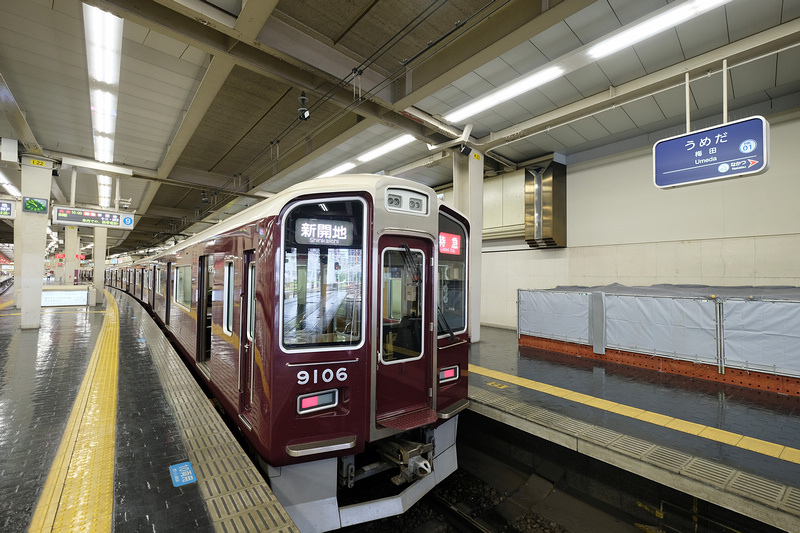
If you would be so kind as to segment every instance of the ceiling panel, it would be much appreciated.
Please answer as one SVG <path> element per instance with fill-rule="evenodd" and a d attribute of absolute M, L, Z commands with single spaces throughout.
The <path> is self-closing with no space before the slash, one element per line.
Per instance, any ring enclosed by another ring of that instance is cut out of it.
<path fill-rule="evenodd" d="M 676 32 L 672 29 L 645 41 L 634 46 L 634 49 L 646 72 L 650 73 L 678 63 L 684 60 L 683 52 Z"/>
<path fill-rule="evenodd" d="M 647 97 L 625 104 L 623 107 L 624 110 L 637 126 L 641 128 L 647 125 L 656 123 L 664 119 L 664 115 L 653 97 Z"/>
<path fill-rule="evenodd" d="M 584 45 L 599 38 L 620 28 L 621 25 L 616 15 L 610 6 L 606 1 L 600 1 L 593 4 L 566 19 L 566 23 L 570 29 Z"/>
<path fill-rule="evenodd" d="M 554 60 L 582 46 L 582 43 L 565 22 L 556 24 L 530 39 L 531 43 L 550 61 Z"/>
<path fill-rule="evenodd" d="M 597 61 L 597 64 L 611 83 L 613 85 L 617 86 L 645 75 L 646 73 L 639 58 L 632 47 L 629 47 Z"/>
<path fill-rule="evenodd" d="M 588 117 L 569 124 L 571 127 L 586 140 L 591 141 L 604 138 L 609 135 L 609 131 L 594 117 Z"/>
<path fill-rule="evenodd" d="M 725 13 L 724 8 L 718 8 L 679 25 L 676 29 L 684 55 L 687 59 L 698 56 L 729 43 L 726 16 L 720 16 L 720 13 Z"/>
<path fill-rule="evenodd" d="M 731 2 L 725 6 L 726 16 L 730 41 L 733 42 L 757 33 L 774 26 L 780 24 L 783 0 L 760 0 L 756 2 Z"/>
<path fill-rule="evenodd" d="M 729 71 L 730 86 L 729 87 L 734 97 L 738 98 L 759 91 L 763 91 L 775 86 L 777 63 L 777 56 L 773 55 L 737 67 Z"/>
<path fill-rule="evenodd" d="M 581 68 L 566 75 L 566 77 L 575 88 L 580 92 L 583 97 L 587 97 L 606 90 L 612 85 L 605 74 L 595 62 Z"/>
<path fill-rule="evenodd" d="M 607 130 L 612 134 L 620 133 L 635 128 L 635 124 L 627 114 L 620 108 L 614 108 L 594 115 L 595 119 Z"/>

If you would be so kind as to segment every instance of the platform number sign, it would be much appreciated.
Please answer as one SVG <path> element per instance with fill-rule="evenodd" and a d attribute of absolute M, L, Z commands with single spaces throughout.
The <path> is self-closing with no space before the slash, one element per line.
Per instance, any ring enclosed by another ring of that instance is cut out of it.
<path fill-rule="evenodd" d="M 169 466 L 170 470 L 173 486 L 177 487 L 191 483 L 196 482 L 197 478 L 193 470 L 191 463 L 189 461 Z"/>

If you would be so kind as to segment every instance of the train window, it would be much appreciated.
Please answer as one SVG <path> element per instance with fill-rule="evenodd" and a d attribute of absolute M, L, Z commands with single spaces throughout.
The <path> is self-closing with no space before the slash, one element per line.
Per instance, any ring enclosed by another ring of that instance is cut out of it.
<path fill-rule="evenodd" d="M 224 284 L 223 291 L 224 295 L 223 304 L 223 330 L 225 334 L 232 335 L 233 325 L 234 289 L 234 265 L 233 261 L 225 261 L 224 266 Z"/>
<path fill-rule="evenodd" d="M 466 228 L 459 222 L 445 213 L 439 213 L 438 274 L 439 306 L 441 311 L 438 322 L 438 335 L 466 332 L 467 322 L 467 246 L 468 242 Z"/>
<path fill-rule="evenodd" d="M 188 265 L 186 266 L 180 266 L 175 268 L 175 302 L 187 308 L 191 308 L 192 284 L 192 267 Z"/>
<path fill-rule="evenodd" d="M 419 358 L 423 355 L 424 318 L 422 304 L 425 300 L 423 292 L 425 285 L 425 258 L 422 252 L 406 247 L 402 249 L 388 248 L 383 251 L 382 293 L 382 314 L 381 359 L 384 363 L 390 363 Z"/>
<path fill-rule="evenodd" d="M 284 247 L 282 289 L 282 346 L 291 349 L 301 349 L 311 347 L 353 347 L 363 343 L 363 299 L 364 255 L 364 201 L 356 198 L 306 202 L 293 206 L 284 218 L 283 235 Z"/>
<path fill-rule="evenodd" d="M 156 273 L 155 290 L 157 294 L 162 295 L 164 294 L 163 285 L 163 272 L 161 268 L 157 268 Z"/>

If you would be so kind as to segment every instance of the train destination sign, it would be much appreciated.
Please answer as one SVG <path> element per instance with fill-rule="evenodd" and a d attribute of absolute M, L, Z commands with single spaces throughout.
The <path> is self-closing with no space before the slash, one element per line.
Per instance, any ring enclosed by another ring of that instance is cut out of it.
<path fill-rule="evenodd" d="M 298 244 L 317 244 L 339 246 L 351 246 L 353 243 L 353 224 L 349 221 L 326 220 L 302 218 L 298 218 L 295 223 L 295 239 Z"/>
<path fill-rule="evenodd" d="M 654 182 L 657 187 L 664 188 L 743 176 L 765 172 L 768 167 L 769 137 L 769 125 L 763 117 L 757 116 L 657 141 L 653 148 Z"/>
<path fill-rule="evenodd" d="M 116 229 L 133 229 L 133 215 L 113 212 L 90 209 L 60 206 L 53 206 L 53 223 L 56 224 L 80 226 L 105 227 Z"/>
<path fill-rule="evenodd" d="M 6 218 L 11 219 L 15 218 L 15 201 L 0 200 L 0 218 Z"/>

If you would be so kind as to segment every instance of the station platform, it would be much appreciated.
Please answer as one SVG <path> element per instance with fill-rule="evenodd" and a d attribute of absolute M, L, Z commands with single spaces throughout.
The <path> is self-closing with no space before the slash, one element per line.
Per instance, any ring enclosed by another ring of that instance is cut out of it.
<path fill-rule="evenodd" d="M 10 532 L 33 531 L 262 531 L 299 532 L 157 326 L 136 301 L 121 292 L 107 293 L 103 306 L 43 307 L 40 330 L 21 330 L 18 310 L 12 305 L 13 291 L 0 296 L 0 513 L 0 530 Z"/>
<path fill-rule="evenodd" d="M 800 398 L 694 379 L 519 346 L 516 331 L 481 327 L 481 341 L 470 346 L 470 410 L 531 434 L 786 531 L 800 531 Z"/>

